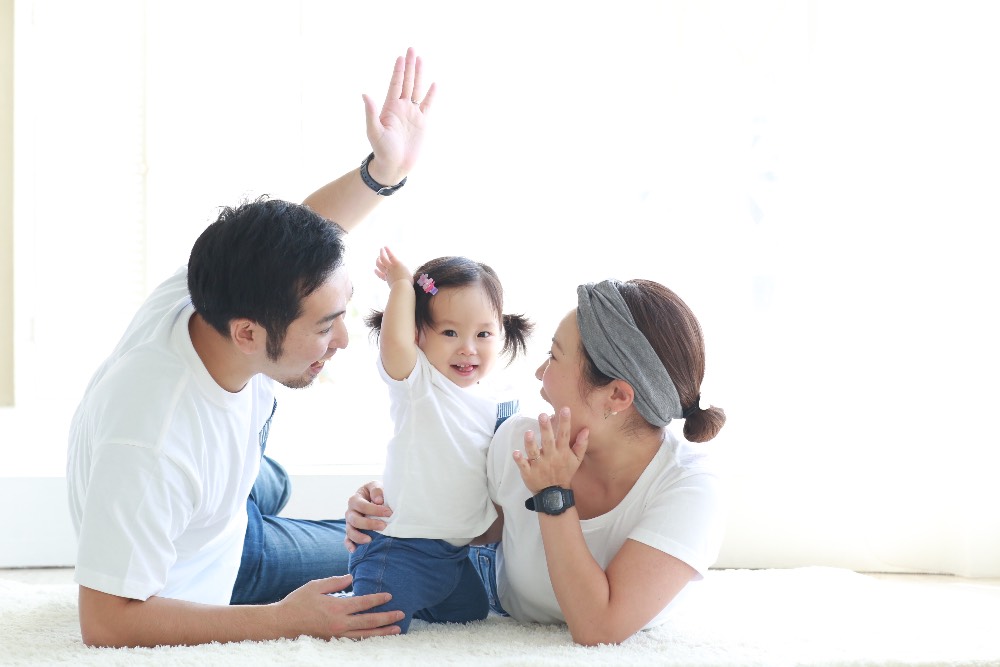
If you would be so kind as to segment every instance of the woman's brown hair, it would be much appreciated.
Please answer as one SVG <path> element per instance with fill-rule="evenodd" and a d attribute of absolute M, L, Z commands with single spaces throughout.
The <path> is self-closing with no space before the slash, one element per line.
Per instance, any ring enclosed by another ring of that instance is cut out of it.
<path fill-rule="evenodd" d="M 699 407 L 700 391 L 705 371 L 705 346 L 701 326 L 687 304 L 671 290 L 652 280 L 634 279 L 618 284 L 618 288 L 638 328 L 648 341 L 668 372 L 677 390 L 685 416 L 684 437 L 691 442 L 706 442 L 715 437 L 726 421 L 725 411 L 713 405 L 704 411 Z M 603 386 L 615 379 L 602 374 L 581 344 L 584 359 L 584 377 L 592 386 Z"/>

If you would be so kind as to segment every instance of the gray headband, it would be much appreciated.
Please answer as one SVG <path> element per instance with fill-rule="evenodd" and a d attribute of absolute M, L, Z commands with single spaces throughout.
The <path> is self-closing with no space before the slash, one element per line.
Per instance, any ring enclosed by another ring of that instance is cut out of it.
<path fill-rule="evenodd" d="M 674 418 L 682 418 L 683 411 L 677 390 L 668 372 L 648 341 L 637 327 L 624 299 L 617 288 L 618 281 L 606 280 L 598 284 L 590 283 L 578 286 L 578 324 L 583 345 L 599 370 L 607 376 L 628 382 L 635 391 L 634 402 L 640 414 L 654 427 L 664 427 Z"/>

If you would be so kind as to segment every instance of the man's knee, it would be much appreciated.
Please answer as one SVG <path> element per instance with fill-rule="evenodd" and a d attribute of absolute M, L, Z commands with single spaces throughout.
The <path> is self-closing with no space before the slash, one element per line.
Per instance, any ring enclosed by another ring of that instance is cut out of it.
<path fill-rule="evenodd" d="M 290 498 L 291 492 L 291 484 L 290 477 L 282 466 L 265 454 L 261 459 L 259 472 L 249 496 L 257 505 L 262 515 L 277 516 L 285 506 Z"/>

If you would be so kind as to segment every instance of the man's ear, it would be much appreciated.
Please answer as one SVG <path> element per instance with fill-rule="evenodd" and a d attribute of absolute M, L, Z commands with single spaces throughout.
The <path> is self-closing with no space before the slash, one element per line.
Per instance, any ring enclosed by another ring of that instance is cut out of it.
<path fill-rule="evenodd" d="M 266 344 L 266 333 L 262 327 L 249 319 L 241 318 L 231 320 L 229 324 L 230 334 L 230 338 L 235 345 L 239 349 L 245 354 L 252 355 L 263 349 Z"/>

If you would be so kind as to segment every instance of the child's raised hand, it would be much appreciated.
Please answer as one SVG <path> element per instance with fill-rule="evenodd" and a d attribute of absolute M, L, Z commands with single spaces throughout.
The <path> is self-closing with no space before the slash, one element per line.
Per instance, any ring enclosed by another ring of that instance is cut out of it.
<path fill-rule="evenodd" d="M 375 274 L 390 285 L 398 280 L 412 281 L 412 276 L 408 268 L 400 261 L 396 257 L 388 247 L 381 248 L 379 255 L 376 259 Z"/>

